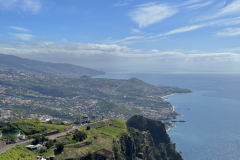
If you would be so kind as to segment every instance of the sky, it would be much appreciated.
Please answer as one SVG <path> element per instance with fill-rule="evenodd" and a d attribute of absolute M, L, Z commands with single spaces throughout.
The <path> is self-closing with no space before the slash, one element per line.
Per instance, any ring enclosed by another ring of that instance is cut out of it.
<path fill-rule="evenodd" d="M 0 0 L 0 53 L 19 56 L 20 57 L 55 63 L 69 63 L 108 72 L 125 73 L 147 73 L 170 74 L 200 73 L 213 74 L 240 74 L 240 0 L 160 0 L 156 1 L 136 0 L 73 0 L 69 1 L 65 0 Z"/>

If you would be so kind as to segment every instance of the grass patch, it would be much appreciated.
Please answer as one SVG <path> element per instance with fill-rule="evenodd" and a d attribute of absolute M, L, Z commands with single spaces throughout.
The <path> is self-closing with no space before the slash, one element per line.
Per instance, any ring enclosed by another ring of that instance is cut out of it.
<path fill-rule="evenodd" d="M 65 128 L 66 129 L 70 127 L 70 126 L 61 125 L 51 124 L 40 123 L 40 121 L 36 119 L 32 119 L 34 120 L 22 120 L 15 122 L 10 123 L 11 128 L 19 129 L 20 131 L 26 135 L 30 135 L 44 133 L 49 132 L 55 130 L 59 130 L 59 132 L 63 132 Z"/>
<path fill-rule="evenodd" d="M 125 129 L 126 127 L 126 122 L 125 124 L 124 120 L 120 119 L 110 119 L 110 120 L 115 122 L 114 126 L 120 128 Z"/>
<path fill-rule="evenodd" d="M 90 126 L 91 129 L 96 129 L 97 128 L 102 127 L 106 124 L 104 122 L 100 122 L 98 123 L 92 124 L 85 126 L 81 127 L 85 129 L 88 127 L 86 126 Z"/>
<path fill-rule="evenodd" d="M 112 126 L 106 126 L 101 128 L 98 130 L 102 133 L 100 134 L 104 134 L 104 135 L 112 137 L 113 139 L 117 139 L 119 136 L 126 133 L 126 130 L 124 129 L 119 128 Z"/>
<path fill-rule="evenodd" d="M 38 154 L 38 155 L 46 157 L 49 157 L 54 155 L 54 149 L 48 149 L 47 152 L 39 153 Z"/>
<path fill-rule="evenodd" d="M 95 145 L 100 146 L 103 148 L 107 150 L 110 150 L 111 152 L 112 148 L 112 144 L 113 142 L 111 138 L 111 140 L 109 139 L 103 138 L 105 137 L 100 136 L 94 143 Z"/>
<path fill-rule="evenodd" d="M 126 125 L 124 121 L 125 120 L 119 119 L 111 119 L 115 124 L 112 126 L 106 126 L 96 129 L 85 130 L 85 132 L 86 132 L 88 136 L 87 141 L 89 140 L 93 141 L 94 139 L 98 139 L 97 138 L 100 134 L 104 137 L 108 139 L 116 139 L 122 134 L 128 133 L 126 131 Z M 81 126 L 80 130 L 84 130 L 83 126 L 82 128 Z"/>
<path fill-rule="evenodd" d="M 102 147 L 97 145 L 92 144 L 92 145 L 89 146 L 89 148 L 95 151 L 102 149 Z"/>
<path fill-rule="evenodd" d="M 63 152 L 59 153 L 61 154 L 55 156 L 56 159 L 59 160 L 65 160 L 67 158 L 75 158 L 85 156 L 83 154 L 74 148 L 64 148 Z"/>
<path fill-rule="evenodd" d="M 35 154 L 24 147 L 20 145 L 17 145 L 17 146 L 10 149 L 4 153 L 0 155 L 0 159 L 3 160 L 31 160 L 37 157 Z"/>
<path fill-rule="evenodd" d="M 65 137 L 71 142 L 69 143 L 76 143 L 77 141 L 73 139 L 73 135 Z"/>
<path fill-rule="evenodd" d="M 126 126 L 125 122 L 121 119 L 110 119 L 116 123 L 112 126 L 106 126 L 98 129 L 99 132 L 100 130 L 101 134 L 102 134 L 106 136 L 108 136 L 114 139 L 116 139 L 121 135 L 127 133 L 126 130 Z"/>

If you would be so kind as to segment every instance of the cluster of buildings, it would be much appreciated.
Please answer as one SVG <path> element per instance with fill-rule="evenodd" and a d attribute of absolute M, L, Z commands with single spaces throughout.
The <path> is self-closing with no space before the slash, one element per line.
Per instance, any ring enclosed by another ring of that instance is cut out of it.
<path fill-rule="evenodd" d="M 40 121 L 40 122 L 44 123 L 49 121 L 53 119 L 53 117 L 49 115 L 44 115 L 38 118 Z"/>
<path fill-rule="evenodd" d="M 89 117 L 85 114 L 80 114 L 76 116 L 75 121 L 76 124 L 88 123 L 89 121 Z"/>
<path fill-rule="evenodd" d="M 11 115 L 12 111 L 10 110 L 9 110 L 0 109 L 0 117 L 6 119 L 14 116 Z"/>

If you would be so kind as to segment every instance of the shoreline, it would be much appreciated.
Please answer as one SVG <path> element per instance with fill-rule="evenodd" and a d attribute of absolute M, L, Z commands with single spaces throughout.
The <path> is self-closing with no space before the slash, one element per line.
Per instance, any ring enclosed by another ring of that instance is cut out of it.
<path fill-rule="evenodd" d="M 171 96 L 179 93 L 174 93 L 172 94 L 167 95 L 160 97 L 162 98 L 170 96 Z"/>
<path fill-rule="evenodd" d="M 179 93 L 174 93 L 172 94 L 167 95 L 160 97 L 163 99 L 169 102 L 170 103 L 172 107 L 172 111 L 175 112 L 175 106 L 172 105 L 168 100 L 169 99 L 164 99 L 165 97 L 172 96 L 176 94 L 177 94 Z M 169 127 L 169 124 L 166 130 L 167 133 L 172 127 L 175 127 L 175 124 L 174 126 L 173 123 L 169 120 L 167 121 L 173 125 L 171 125 Z M 180 116 L 182 114 L 178 113 L 181 114 L 176 117 Z M 165 125 L 166 125 L 166 124 L 165 123 Z"/>

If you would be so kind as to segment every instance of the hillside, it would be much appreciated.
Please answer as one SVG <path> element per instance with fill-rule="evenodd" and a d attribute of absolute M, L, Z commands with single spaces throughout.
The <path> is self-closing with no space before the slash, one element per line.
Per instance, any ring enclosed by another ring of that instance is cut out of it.
<path fill-rule="evenodd" d="M 92 78 L 88 76 L 82 76 L 78 78 L 64 77 L 56 76 L 48 74 L 28 74 L 17 71 L 0 71 L 0 109 L 7 109 L 11 110 L 14 118 L 28 118 L 39 117 L 42 115 L 48 115 L 55 119 L 74 120 L 74 118 L 80 111 L 85 113 L 90 117 L 94 116 L 100 118 L 103 116 L 106 118 L 117 118 L 126 120 L 133 115 L 142 115 L 151 119 L 164 120 L 172 119 L 179 115 L 174 111 L 172 105 L 166 100 L 161 98 L 162 96 L 177 93 L 187 93 L 191 92 L 190 90 L 177 87 L 153 85 L 144 82 L 136 78 L 126 79 L 118 79 Z"/>
<path fill-rule="evenodd" d="M 28 73 L 44 73 L 67 77 L 79 77 L 83 75 L 94 76 L 101 75 L 105 73 L 103 72 L 92 69 L 74 65 L 70 64 L 60 63 L 56 63 L 44 62 L 22 58 L 16 56 L 10 55 L 0 54 L 0 69 L 13 69 L 21 71 Z"/>
<path fill-rule="evenodd" d="M 87 124 L 81 127 L 77 130 L 73 131 L 73 135 L 64 135 L 59 137 L 54 141 L 48 140 L 41 149 L 30 151 L 23 147 L 18 146 L 9 150 L 0 156 L 0 160 L 2 157 L 11 159 L 13 153 L 16 159 L 20 159 L 31 160 L 32 157 L 41 156 L 47 157 L 54 156 L 56 160 L 74 159 L 79 160 L 96 160 L 109 158 L 109 160 L 182 160 L 181 156 L 174 148 L 174 146 L 166 132 L 164 124 L 159 121 L 152 120 L 141 116 L 133 116 L 126 123 L 120 119 L 109 119 L 93 124 Z M 30 121 L 20 121 L 15 123 L 22 127 L 20 129 L 22 131 Z M 57 147 L 60 143 L 64 146 L 62 151 L 57 151 Z M 142 124 L 137 124 L 138 122 L 142 122 Z M 47 126 L 51 124 L 44 124 Z"/>

